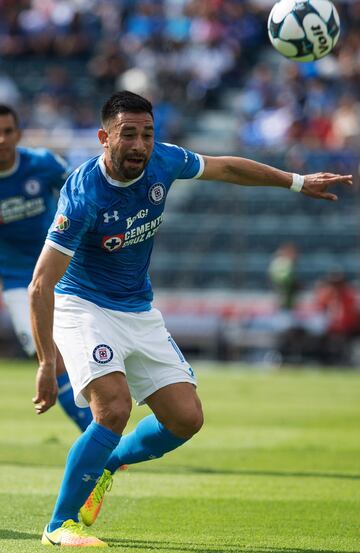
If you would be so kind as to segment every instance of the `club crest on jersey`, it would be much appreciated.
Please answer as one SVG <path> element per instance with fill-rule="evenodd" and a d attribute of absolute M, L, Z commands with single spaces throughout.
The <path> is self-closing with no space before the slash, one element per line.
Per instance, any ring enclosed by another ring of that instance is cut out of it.
<path fill-rule="evenodd" d="M 122 247 L 124 243 L 125 235 L 123 234 L 118 234 L 116 235 L 108 236 L 104 236 L 102 239 L 102 248 L 108 251 L 109 252 L 113 252 L 118 250 Z"/>
<path fill-rule="evenodd" d="M 55 228 L 54 226 L 55 231 L 62 233 L 70 227 L 70 221 L 67 217 L 67 216 L 60 214 L 62 215 L 59 215 L 55 223 Z"/>
<path fill-rule="evenodd" d="M 39 193 L 41 189 L 40 181 L 33 179 L 30 180 L 26 181 L 24 185 L 25 192 L 29 195 L 35 195 Z"/>
<path fill-rule="evenodd" d="M 150 188 L 148 192 L 148 196 L 149 200 L 152 204 L 157 205 L 163 202 L 165 198 L 166 194 L 166 189 L 164 185 L 160 182 L 153 184 Z"/>
<path fill-rule="evenodd" d="M 105 364 L 109 362 L 113 359 L 113 351 L 110 346 L 109 346 L 105 344 L 99 344 L 94 348 L 93 353 L 93 359 L 99 364 Z"/>

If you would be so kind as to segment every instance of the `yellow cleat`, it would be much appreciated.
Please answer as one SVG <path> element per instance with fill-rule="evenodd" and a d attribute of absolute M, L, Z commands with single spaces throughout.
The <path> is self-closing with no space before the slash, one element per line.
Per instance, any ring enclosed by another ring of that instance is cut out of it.
<path fill-rule="evenodd" d="M 46 525 L 41 541 L 42 545 L 51 546 L 60 546 L 83 547 L 108 547 L 108 544 L 94 536 L 89 535 L 82 525 L 70 519 L 64 522 L 62 526 L 51 532 L 48 531 Z"/>
<path fill-rule="evenodd" d="M 112 485 L 113 481 L 113 477 L 110 471 L 104 468 L 104 471 L 88 498 L 80 510 L 80 515 L 83 523 L 87 526 L 91 526 L 95 522 L 103 503 L 105 494 L 106 492 L 111 490 Z"/>

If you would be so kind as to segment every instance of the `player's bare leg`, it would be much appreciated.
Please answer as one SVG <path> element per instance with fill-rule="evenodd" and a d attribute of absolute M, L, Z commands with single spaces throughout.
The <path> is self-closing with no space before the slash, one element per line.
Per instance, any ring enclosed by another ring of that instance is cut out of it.
<path fill-rule="evenodd" d="M 160 389 L 146 399 L 146 402 L 153 412 L 158 420 L 171 432 L 176 436 L 187 440 L 200 430 L 203 424 L 203 415 L 201 403 L 194 386 L 189 382 L 171 384 Z"/>
<path fill-rule="evenodd" d="M 127 423 L 132 407 L 132 401 L 124 373 L 118 372 L 112 372 L 91 381 L 82 392 L 90 406 L 93 413 L 94 421 L 100 424 L 114 432 L 121 435 Z"/>

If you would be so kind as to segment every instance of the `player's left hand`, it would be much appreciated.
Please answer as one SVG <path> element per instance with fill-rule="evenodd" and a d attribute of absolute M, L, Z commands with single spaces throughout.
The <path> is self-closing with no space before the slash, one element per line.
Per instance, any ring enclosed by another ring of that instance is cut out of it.
<path fill-rule="evenodd" d="M 339 184 L 348 185 L 348 186 L 352 185 L 352 175 L 343 175 L 328 173 L 316 173 L 314 174 L 304 175 L 305 179 L 304 184 L 301 190 L 302 193 L 313 198 L 334 201 L 338 200 L 338 198 L 335 194 L 328 192 L 328 187 Z"/>
<path fill-rule="evenodd" d="M 46 369 L 40 366 L 37 373 L 36 380 L 36 395 L 32 400 L 37 414 L 41 414 L 45 412 L 53 406 L 56 402 L 58 392 L 58 388 L 55 375 L 55 369 Z"/>

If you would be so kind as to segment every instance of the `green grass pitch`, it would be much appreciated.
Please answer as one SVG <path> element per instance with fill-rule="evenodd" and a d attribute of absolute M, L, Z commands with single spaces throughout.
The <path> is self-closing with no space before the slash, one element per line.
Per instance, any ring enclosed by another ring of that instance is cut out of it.
<path fill-rule="evenodd" d="M 116 475 L 112 492 L 108 496 L 100 518 L 94 527 L 94 533 L 112 546 L 112 551 L 127 553 L 244 553 L 269 553 L 360 552 L 360 372 L 283 371 L 264 373 L 248 370 L 231 370 L 220 366 L 210 371 L 203 365 L 198 367 L 199 390 L 207 419 L 204 428 L 191 442 L 162 459 L 138 465 Z M 34 414 L 31 402 L 34 388 L 35 363 L 27 362 L 0 362 L 0 494 L 1 498 L 0 553 L 36 553 L 44 550 L 40 543 L 42 530 L 50 515 L 61 479 L 67 450 L 77 435 L 77 430 L 57 406 L 40 418 Z M 147 412 L 146 408 L 134 407 L 130 428 Z"/>

